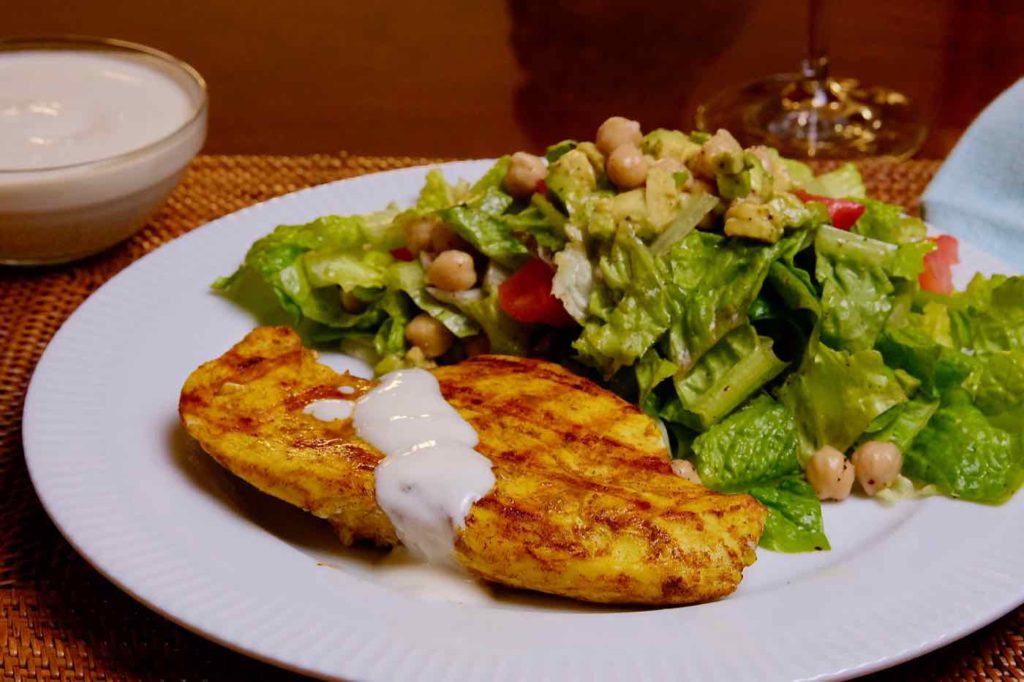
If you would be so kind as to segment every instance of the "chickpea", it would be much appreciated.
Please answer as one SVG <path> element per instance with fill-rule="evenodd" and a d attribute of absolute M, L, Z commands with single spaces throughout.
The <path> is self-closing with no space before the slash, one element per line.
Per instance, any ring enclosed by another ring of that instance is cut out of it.
<path fill-rule="evenodd" d="M 806 470 L 807 479 L 821 500 L 842 500 L 849 496 L 855 477 L 854 468 L 848 461 L 843 453 L 830 446 L 825 446 L 814 453 L 807 465 Z"/>
<path fill-rule="evenodd" d="M 505 187 L 512 196 L 519 198 L 529 198 L 535 191 L 539 183 L 547 177 L 547 168 L 542 159 L 526 152 L 516 152 L 511 158 L 505 181 Z"/>
<path fill-rule="evenodd" d="M 490 352 L 490 343 L 486 334 L 481 334 L 468 338 L 464 340 L 464 348 L 468 357 L 474 357 L 480 355 L 486 354 Z"/>
<path fill-rule="evenodd" d="M 900 450 L 892 443 L 877 441 L 868 441 L 857 448 L 851 458 L 856 474 L 856 479 L 866 494 L 872 496 L 878 491 L 885 488 L 896 480 L 900 474 L 902 463 L 902 456 Z"/>
<path fill-rule="evenodd" d="M 430 217 L 423 217 L 410 220 L 404 224 L 405 244 L 408 249 L 413 255 L 417 255 L 422 251 L 429 250 L 435 230 L 443 225 L 438 219 Z"/>
<path fill-rule="evenodd" d="M 429 252 L 437 254 L 449 250 L 456 249 L 462 251 L 467 251 L 471 248 L 470 244 L 466 241 L 452 229 L 443 223 L 438 223 L 432 232 Z"/>
<path fill-rule="evenodd" d="M 408 341 L 421 351 L 424 357 L 430 359 L 438 357 L 448 351 L 454 342 L 454 336 L 442 323 L 424 313 L 412 319 L 406 327 L 405 336 Z"/>
<path fill-rule="evenodd" d="M 675 474 L 689 481 L 698 485 L 702 485 L 701 479 L 692 462 L 684 459 L 673 459 L 671 463 L 671 468 Z"/>
<path fill-rule="evenodd" d="M 623 144 L 615 149 L 608 157 L 606 171 L 609 178 L 618 188 L 625 190 L 633 189 L 642 185 L 646 180 L 649 168 L 649 162 L 634 144 Z"/>
<path fill-rule="evenodd" d="M 642 134 L 640 125 L 637 121 L 618 116 L 613 116 L 604 121 L 598 129 L 596 135 L 596 145 L 602 154 L 609 156 L 614 150 L 623 145 L 628 144 L 639 146 L 642 140 Z"/>
<path fill-rule="evenodd" d="M 365 309 L 365 304 L 357 297 L 352 293 L 341 289 L 340 296 L 341 304 L 344 310 L 349 313 L 354 314 L 361 312 Z"/>
<path fill-rule="evenodd" d="M 464 251 L 456 250 L 446 250 L 439 254 L 428 267 L 426 271 L 426 280 L 428 284 L 449 291 L 464 291 L 473 287 L 477 279 L 472 256 Z"/>

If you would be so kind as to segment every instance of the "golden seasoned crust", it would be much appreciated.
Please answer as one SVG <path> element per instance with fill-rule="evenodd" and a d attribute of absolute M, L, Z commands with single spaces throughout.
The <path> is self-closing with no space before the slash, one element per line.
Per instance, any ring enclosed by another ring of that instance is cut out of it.
<path fill-rule="evenodd" d="M 596 602 L 659 604 L 682 604 L 718 598 L 733 591 L 750 563 L 765 520 L 765 510 L 749 496 L 716 494 L 674 475 L 660 434 L 653 421 L 622 399 L 554 364 L 538 360 L 501 356 L 484 356 L 435 370 L 444 396 L 479 433 L 479 451 L 493 461 L 495 488 L 473 506 L 456 543 L 456 559 L 471 572 L 493 582 Z M 373 471 L 383 455 L 355 435 L 350 419 L 325 423 L 301 412 L 308 402 L 337 394 L 338 386 L 352 386 L 357 396 L 373 384 L 321 366 L 289 328 L 259 328 L 219 359 L 203 365 L 188 378 L 181 395 L 180 414 L 187 429 L 220 464 L 261 490 L 331 521 L 344 541 L 369 540 L 384 545 L 397 543 L 394 529 L 375 501 Z"/>

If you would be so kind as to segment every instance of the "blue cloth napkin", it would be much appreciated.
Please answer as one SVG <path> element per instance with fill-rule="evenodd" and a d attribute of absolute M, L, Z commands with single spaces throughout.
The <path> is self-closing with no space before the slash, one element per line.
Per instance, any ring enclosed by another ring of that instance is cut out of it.
<path fill-rule="evenodd" d="M 986 108 L 970 126 L 927 188 L 922 200 L 922 212 L 925 219 L 940 231 L 961 238 L 1000 258 L 1014 268 L 1014 274 L 1024 272 L 1024 78 L 1003 93 Z"/>

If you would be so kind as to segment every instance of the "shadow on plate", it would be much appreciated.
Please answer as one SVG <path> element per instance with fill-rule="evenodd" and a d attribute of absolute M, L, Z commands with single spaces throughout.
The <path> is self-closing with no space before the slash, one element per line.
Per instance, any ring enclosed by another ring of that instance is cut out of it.
<path fill-rule="evenodd" d="M 472 606 L 588 613 L 610 613 L 648 610 L 643 607 L 628 607 L 593 604 L 491 584 L 472 582 L 473 600 L 463 599 L 447 590 L 437 596 L 421 596 L 423 586 L 413 571 L 414 562 L 389 550 L 366 545 L 346 547 L 339 542 L 329 524 L 291 505 L 265 494 L 225 470 L 201 450 L 176 419 L 167 429 L 169 451 L 174 463 L 198 490 L 221 503 L 224 507 L 316 561 L 319 565 L 339 570 L 381 586 L 402 591 L 424 599 L 466 602 Z M 423 580 L 436 579 L 436 572 L 422 571 Z M 471 591 L 463 587 L 459 594 L 465 594 Z"/>

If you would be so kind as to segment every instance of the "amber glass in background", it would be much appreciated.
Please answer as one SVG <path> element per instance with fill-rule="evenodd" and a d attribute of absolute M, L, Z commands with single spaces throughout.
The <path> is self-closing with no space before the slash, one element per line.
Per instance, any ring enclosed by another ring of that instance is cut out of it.
<path fill-rule="evenodd" d="M 771 75 L 718 93 L 696 109 L 696 124 L 702 130 L 729 129 L 746 145 L 763 144 L 778 148 L 785 156 L 831 159 L 847 159 L 875 156 L 909 158 L 920 148 L 926 136 L 926 127 L 919 112 L 904 94 L 879 86 L 866 86 L 851 78 L 831 77 L 828 53 L 828 28 L 821 0 L 809 0 L 807 23 L 807 55 L 802 63 L 800 73 Z"/>

